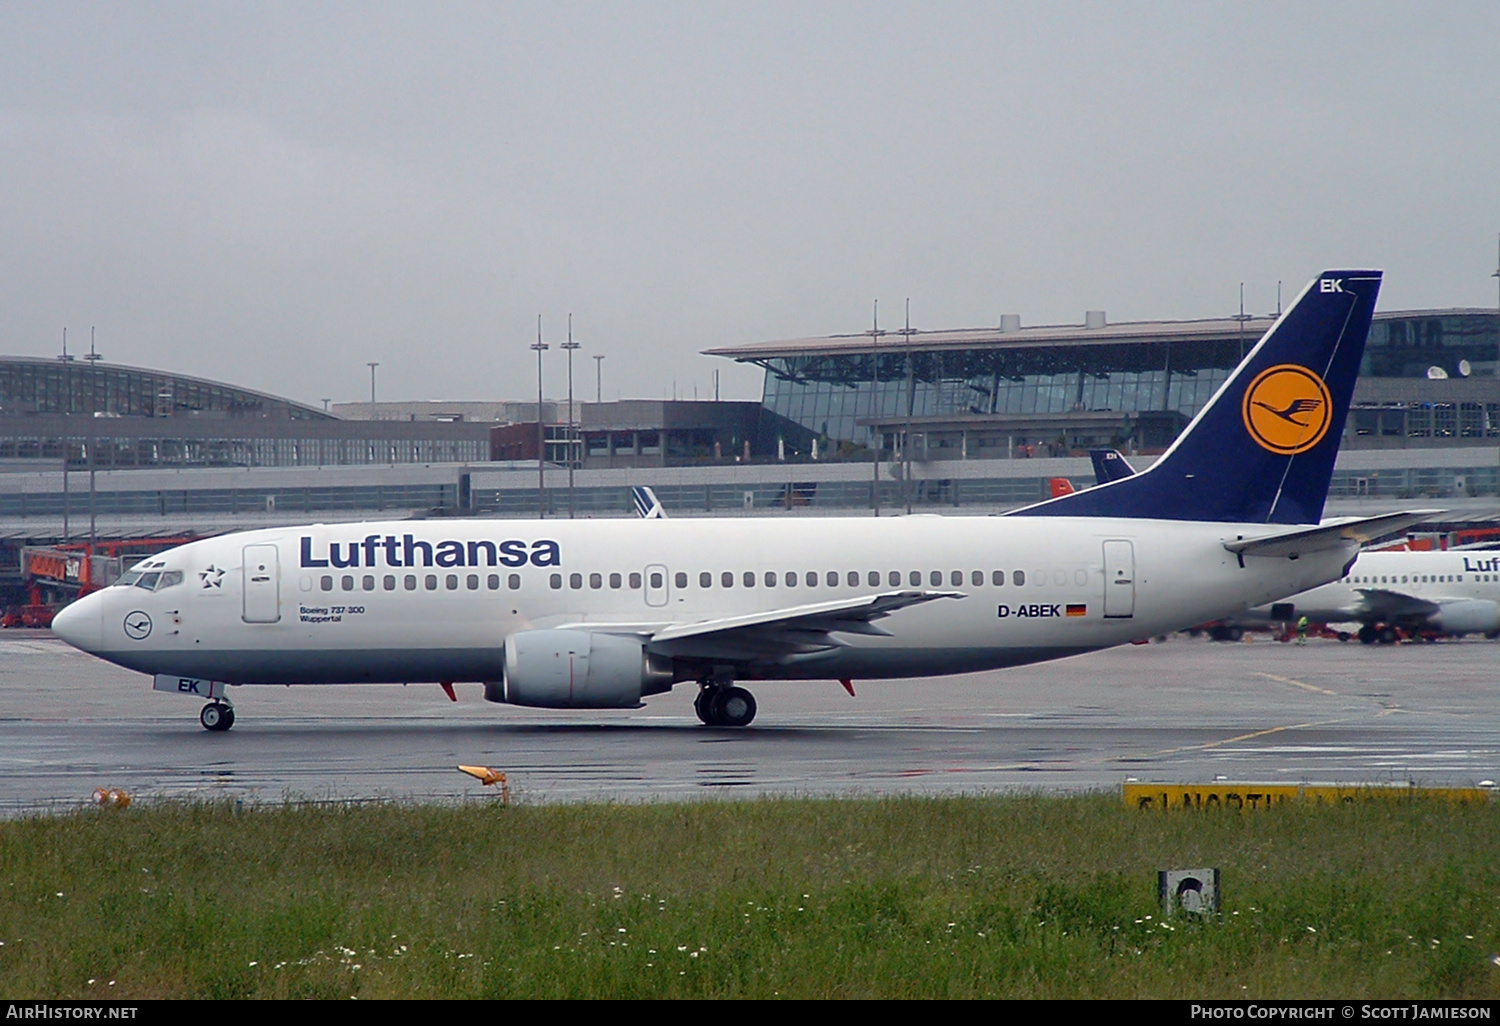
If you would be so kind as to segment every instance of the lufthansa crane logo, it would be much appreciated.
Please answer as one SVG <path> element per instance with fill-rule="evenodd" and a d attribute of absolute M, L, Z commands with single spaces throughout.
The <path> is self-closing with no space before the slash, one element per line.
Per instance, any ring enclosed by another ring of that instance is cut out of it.
<path fill-rule="evenodd" d="M 1245 392 L 1242 411 L 1245 425 L 1252 438 L 1266 450 L 1281 455 L 1290 456 L 1302 453 L 1316 446 L 1325 437 L 1332 418 L 1332 402 L 1327 386 L 1319 375 L 1304 367 L 1293 364 L 1282 364 L 1266 369 L 1256 376 Z"/>
<path fill-rule="evenodd" d="M 133 640 L 143 640 L 151 634 L 153 624 L 150 616 L 144 612 L 139 610 L 128 613 L 123 622 L 123 626 L 126 636 Z"/>

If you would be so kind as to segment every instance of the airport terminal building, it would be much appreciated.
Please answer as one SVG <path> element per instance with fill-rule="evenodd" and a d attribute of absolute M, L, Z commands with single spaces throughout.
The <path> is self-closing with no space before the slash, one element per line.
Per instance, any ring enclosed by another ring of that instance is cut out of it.
<path fill-rule="evenodd" d="M 907 507 L 991 512 L 1044 498 L 1054 476 L 1091 484 L 1086 448 L 1107 444 L 1135 454 L 1140 467 L 1165 448 L 1273 321 L 1269 318 L 1110 323 L 1098 313 L 1078 325 L 1023 327 L 1011 316 L 996 328 L 811 338 L 708 350 L 766 369 L 763 403 L 578 403 L 570 426 L 562 402 L 544 404 L 545 471 L 538 475 L 536 403 L 386 404 L 334 414 L 269 394 L 181 375 L 86 360 L 0 357 L 0 540 L 79 537 L 80 532 L 206 532 L 316 519 L 466 514 L 520 517 L 631 515 L 630 485 L 650 484 L 673 514 L 890 511 Z M 1330 494 L 1337 500 L 1457 499 L 1500 494 L 1500 316 L 1485 308 L 1377 313 Z"/>
<path fill-rule="evenodd" d="M 488 459 L 488 425 L 432 421 L 348 421 L 292 400 L 217 382 L 166 372 L 89 360 L 0 357 L 0 465 L 49 461 L 60 464 L 66 451 L 69 465 L 99 469 L 171 467 L 272 467 L 484 461 Z"/>
<path fill-rule="evenodd" d="M 909 435 L 916 459 L 990 459 L 1079 454 L 1091 447 L 1110 446 L 1133 452 L 1159 452 L 1171 443 L 1275 320 L 1261 317 L 1111 324 L 1096 310 L 1080 325 L 1022 328 L 1018 318 L 1006 317 L 998 328 L 853 334 L 710 349 L 707 353 L 757 365 L 766 370 L 763 406 L 821 440 L 823 452 L 869 460 L 875 438 L 888 459 Z M 1500 314 L 1484 308 L 1378 313 L 1374 320 L 1342 448 L 1401 448 L 1494 444 L 1500 433 Z"/>

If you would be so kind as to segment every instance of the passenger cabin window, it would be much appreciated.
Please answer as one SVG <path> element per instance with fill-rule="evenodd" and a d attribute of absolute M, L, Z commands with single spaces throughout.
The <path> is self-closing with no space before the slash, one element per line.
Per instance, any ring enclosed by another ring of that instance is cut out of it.
<path fill-rule="evenodd" d="M 350 591 L 354 590 L 354 579 L 352 575 L 344 575 L 341 579 L 341 588 L 345 591 Z"/>
<path fill-rule="evenodd" d="M 366 591 L 371 591 L 375 590 L 375 577 L 372 575 L 364 575 L 362 579 L 362 589 Z"/>
<path fill-rule="evenodd" d="M 918 587 L 921 585 L 922 576 L 920 571 L 913 570 L 909 572 L 909 582 L 911 586 Z"/>
<path fill-rule="evenodd" d="M 977 587 L 982 586 L 984 582 L 984 578 L 983 571 L 975 570 L 971 574 L 971 585 Z"/>
<path fill-rule="evenodd" d="M 749 588 L 754 588 L 756 579 L 754 571 L 747 571 L 743 573 L 742 580 L 744 587 Z"/>
<path fill-rule="evenodd" d="M 550 575 L 549 583 L 551 588 L 555 590 L 560 590 L 563 585 L 563 578 L 561 574 L 555 573 Z"/>
<path fill-rule="evenodd" d="M 872 570 L 868 572 L 867 579 L 868 586 L 873 588 L 880 586 L 880 572 Z"/>
<path fill-rule="evenodd" d="M 699 588 L 708 589 L 712 587 L 712 573 L 704 571 L 699 573 Z"/>
<path fill-rule="evenodd" d="M 579 573 L 572 573 L 569 577 L 569 587 L 574 590 L 580 590 L 583 586 L 583 576 Z"/>
<path fill-rule="evenodd" d="M 609 587 L 616 590 L 621 589 L 623 582 L 622 575 L 618 572 L 609 574 Z"/>
<path fill-rule="evenodd" d="M 385 591 L 394 591 L 396 588 L 396 577 L 393 575 L 385 575 L 383 579 L 383 586 Z"/>
<path fill-rule="evenodd" d="M 521 586 L 521 576 L 515 573 L 508 575 L 507 582 L 507 586 L 509 590 L 520 590 Z"/>
<path fill-rule="evenodd" d="M 603 588 L 603 578 L 602 574 L 596 572 L 589 575 L 589 585 L 591 589 L 596 590 Z"/>
<path fill-rule="evenodd" d="M 478 590 L 480 585 L 480 577 L 476 574 L 471 574 L 466 576 L 466 586 L 468 590 Z"/>
<path fill-rule="evenodd" d="M 659 572 L 652 572 L 650 576 L 650 587 L 653 589 L 661 589 L 664 585 L 664 575 Z"/>
<path fill-rule="evenodd" d="M 405 590 L 412 591 L 417 589 L 417 576 L 409 574 L 404 576 L 403 585 Z"/>
<path fill-rule="evenodd" d="M 772 571 L 767 571 L 764 575 L 764 585 L 769 588 L 774 588 L 777 582 L 776 573 Z"/>
<path fill-rule="evenodd" d="M 322 591 L 331 591 L 333 588 L 333 579 L 331 575 L 323 575 L 320 580 L 320 586 Z"/>
<path fill-rule="evenodd" d="M 688 585 L 688 575 L 684 572 L 679 571 L 674 574 L 674 584 L 679 589 L 685 589 Z"/>
<path fill-rule="evenodd" d="M 426 590 L 433 591 L 437 589 L 438 585 L 438 579 L 436 575 L 425 575 L 425 586 Z"/>
<path fill-rule="evenodd" d="M 1025 572 L 1021 570 L 1017 570 L 1012 573 L 1013 583 L 1017 586 L 1023 586 L 1025 583 Z"/>
<path fill-rule="evenodd" d="M 891 570 L 893 571 L 889 571 L 888 578 L 889 586 L 894 587 L 899 587 L 901 584 L 901 576 L 899 571 Z"/>
<path fill-rule="evenodd" d="M 496 574 L 490 574 L 487 578 L 487 586 L 488 590 L 499 590 L 500 586 L 500 577 Z"/>
<path fill-rule="evenodd" d="M 633 590 L 639 590 L 642 585 L 642 575 L 639 573 L 631 573 L 628 578 L 629 582 L 629 588 Z"/>
<path fill-rule="evenodd" d="M 734 573 L 725 571 L 721 573 L 721 586 L 725 588 L 732 588 L 734 583 Z"/>

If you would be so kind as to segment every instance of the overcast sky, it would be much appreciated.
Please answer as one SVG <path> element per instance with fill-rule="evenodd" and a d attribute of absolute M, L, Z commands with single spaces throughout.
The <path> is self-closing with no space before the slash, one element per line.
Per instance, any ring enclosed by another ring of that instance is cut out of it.
<path fill-rule="evenodd" d="M 1278 279 L 1289 297 L 1325 266 L 1385 268 L 1382 309 L 1495 304 L 1500 210 L 1500 3 L 751 3 L 58 3 L 0 1 L 0 354 L 55 355 L 65 325 L 71 350 L 86 349 L 91 325 L 107 360 L 216 378 L 312 402 L 368 399 L 371 360 L 377 360 L 380 399 L 501 399 L 535 395 L 535 317 L 543 315 L 549 397 L 567 388 L 558 342 L 574 314 L 577 395 L 594 397 L 594 354 L 603 354 L 604 397 L 709 396 L 719 367 L 724 398 L 760 398 L 761 372 L 697 354 L 706 347 L 867 329 L 877 297 L 886 327 L 897 327 L 906 297 L 921 329 L 989 325 L 1014 312 L 1027 324 L 1082 322 L 1086 308 L 1123 320 L 1233 314 L 1242 280 L 1251 312 L 1274 311 Z"/>

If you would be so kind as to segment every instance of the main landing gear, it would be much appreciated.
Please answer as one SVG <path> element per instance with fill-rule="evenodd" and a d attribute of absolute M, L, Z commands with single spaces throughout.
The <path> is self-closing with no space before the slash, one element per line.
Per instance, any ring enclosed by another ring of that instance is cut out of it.
<path fill-rule="evenodd" d="M 750 724 L 757 712 L 756 700 L 749 691 L 741 687 L 710 681 L 700 682 L 700 691 L 694 702 L 694 709 L 700 721 L 709 726 L 730 727 L 744 727 Z"/>
<path fill-rule="evenodd" d="M 200 713 L 200 723 L 207 730 L 213 732 L 221 732 L 229 730 L 233 725 L 235 717 L 233 707 L 226 702 L 214 701 L 204 706 Z"/>
<path fill-rule="evenodd" d="M 1400 638 L 1399 632 L 1395 627 L 1390 625 L 1376 626 L 1372 624 L 1365 624 L 1359 630 L 1357 636 L 1360 642 L 1367 645 L 1376 643 L 1385 644 L 1395 644 Z"/>

